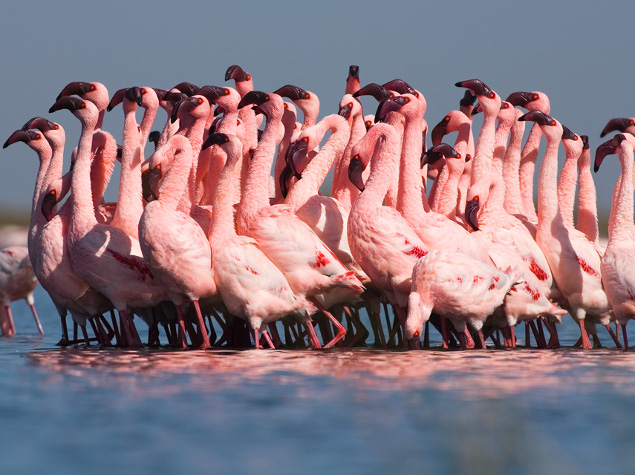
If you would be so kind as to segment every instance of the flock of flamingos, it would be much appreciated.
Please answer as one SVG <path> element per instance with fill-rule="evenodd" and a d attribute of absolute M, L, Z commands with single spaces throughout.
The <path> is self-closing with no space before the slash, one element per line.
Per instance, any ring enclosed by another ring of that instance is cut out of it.
<path fill-rule="evenodd" d="M 616 347 L 628 348 L 626 324 L 635 314 L 635 241 L 633 218 L 633 181 L 634 119 L 612 119 L 602 133 L 620 132 L 597 148 L 594 160 L 595 172 L 607 155 L 617 154 L 622 172 L 614 190 L 606 248 L 598 240 L 597 208 L 588 137 L 577 135 L 551 117 L 548 97 L 542 92 L 514 92 L 504 100 L 480 79 L 455 83 L 466 90 L 458 110 L 451 111 L 428 133 L 425 96 L 402 80 L 360 87 L 359 68 L 351 65 L 338 112 L 318 120 L 319 100 L 313 92 L 289 84 L 269 93 L 254 90 L 252 76 L 235 64 L 226 71 L 225 80 L 233 79 L 235 87 L 180 84 L 169 90 L 132 86 L 111 96 L 101 82 L 73 82 L 64 87 L 48 113 L 67 109 L 80 121 L 81 137 L 71 156 L 71 170 L 62 176 L 65 136 L 62 126 L 43 117 L 32 118 L 10 136 L 3 147 L 22 141 L 36 152 L 40 162 L 33 199 L 27 250 L 17 247 L 0 250 L 3 306 L 0 321 L 3 334 L 15 333 L 9 303 L 26 297 L 37 321 L 31 293 L 37 281 L 46 289 L 61 315 L 62 344 L 140 347 L 139 318 L 148 325 L 147 345 L 204 348 L 212 346 L 299 347 L 328 348 L 363 344 L 370 333 L 359 317 L 365 311 L 377 346 L 415 348 L 430 346 L 430 323 L 441 335 L 444 347 L 485 348 L 488 338 L 495 347 L 516 347 L 515 325 L 525 324 L 525 345 L 546 348 L 560 347 L 556 326 L 568 312 L 580 329 L 579 347 L 601 347 L 597 329 L 607 330 Z M 104 114 L 121 104 L 125 121 L 120 145 L 102 126 Z M 104 194 L 117 160 L 121 167 L 118 202 L 105 203 Z M 546 141 L 535 206 L 533 180 L 542 135 Z M 379 103 L 375 115 L 364 115 L 359 96 L 372 95 Z M 151 131 L 159 106 L 168 113 L 162 130 Z M 334 173 L 330 197 L 320 193 L 320 187 L 330 171 Z M 483 124 L 475 140 L 471 120 L 482 113 Z M 567 157 L 558 177 L 558 155 L 561 142 Z M 457 132 L 453 146 L 442 142 L 445 135 Z M 534 122 L 526 141 L 521 144 L 527 122 Z M 73 318 L 74 334 L 69 336 L 67 313 Z M 135 117 L 138 107 L 144 110 L 140 125 Z"/>

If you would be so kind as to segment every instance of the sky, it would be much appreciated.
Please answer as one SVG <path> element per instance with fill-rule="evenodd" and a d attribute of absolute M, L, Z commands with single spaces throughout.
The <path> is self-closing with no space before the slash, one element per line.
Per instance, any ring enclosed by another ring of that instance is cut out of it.
<path fill-rule="evenodd" d="M 252 75 L 256 89 L 270 92 L 285 84 L 294 84 L 318 94 L 321 105 L 320 117 L 334 113 L 343 94 L 349 65 L 359 64 L 362 85 L 402 78 L 424 94 L 428 103 L 426 119 L 432 128 L 451 109 L 456 109 L 464 91 L 454 87 L 455 82 L 478 77 L 504 98 L 513 91 L 542 91 L 550 97 L 552 116 L 578 134 L 588 134 L 593 151 L 603 140 L 598 136 L 609 118 L 635 116 L 632 91 L 635 68 L 631 50 L 635 1 L 598 2 L 589 0 L 556 2 L 464 1 L 427 2 L 325 1 L 309 3 L 285 0 L 274 2 L 248 1 L 217 2 L 205 1 L 66 1 L 52 2 L 36 1 L 5 4 L 0 19 L 0 138 L 3 142 L 28 119 L 38 114 L 63 125 L 67 135 L 66 158 L 79 139 L 79 122 L 67 111 L 47 113 L 61 89 L 70 81 L 98 81 L 105 84 L 111 93 L 123 87 L 148 86 L 167 89 L 184 80 L 200 85 L 225 85 L 224 74 L 229 65 L 238 64 Z M 38 163 L 35 153 L 24 144 L 16 144 L 0 152 L 0 209 L 29 210 Z M 619 173 L 619 162 L 607 158 L 596 177 L 600 210 L 609 211 L 612 188 Z M 104 128 L 121 141 L 124 114 L 120 106 L 105 116 Z M 161 129 L 167 117 L 160 110 L 154 128 Z M 115 177 L 106 198 L 116 198 Z M 375 105 L 364 101 L 366 113 L 374 112 Z"/>

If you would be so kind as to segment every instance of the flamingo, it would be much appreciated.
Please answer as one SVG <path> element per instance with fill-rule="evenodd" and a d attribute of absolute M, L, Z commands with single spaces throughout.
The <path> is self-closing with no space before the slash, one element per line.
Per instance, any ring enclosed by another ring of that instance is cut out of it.
<path fill-rule="evenodd" d="M 563 135 L 563 130 L 560 123 L 543 112 L 536 110 L 521 116 L 518 120 L 528 120 L 536 122 L 547 139 L 547 146 L 540 173 L 538 197 L 538 226 L 536 236 L 536 242 L 543 251 L 562 297 L 562 304 L 579 324 L 583 349 L 591 347 L 585 324 L 586 317 L 604 324 L 608 323 L 608 313 L 610 305 L 602 287 L 600 257 L 585 235 L 574 229 L 568 228 L 564 223 L 558 204 L 556 179 L 558 146 Z"/>
<path fill-rule="evenodd" d="M 72 97 L 62 97 L 50 109 L 50 113 L 63 109 L 68 109 L 81 121 L 81 132 L 71 186 L 71 196 L 72 212 L 68 230 L 68 242 L 71 261 L 75 273 L 109 299 L 120 314 L 123 334 L 128 345 L 139 344 L 139 339 L 133 324 L 131 312 L 135 309 L 152 307 L 166 298 L 165 290 L 157 283 L 142 256 L 138 242 L 116 227 L 97 223 L 92 205 L 90 186 L 90 149 L 99 111 L 91 102 Z"/>
<path fill-rule="evenodd" d="M 524 211 L 524 215 L 534 226 L 538 221 L 533 196 L 534 196 L 533 187 L 535 168 L 540 142 L 542 136 L 541 129 L 537 124 L 533 125 L 522 152 L 519 172 L 520 186 L 520 190 Z M 506 101 L 517 107 L 522 107 L 530 111 L 540 111 L 546 114 L 550 114 L 550 101 L 545 93 L 538 91 L 527 92 L 521 91 L 512 93 L 507 97 Z"/>
<path fill-rule="evenodd" d="M 601 255 L 604 251 L 599 242 L 596 189 L 595 185 L 591 172 L 590 148 L 589 143 L 588 136 L 582 134 L 583 150 L 578 160 L 578 180 L 579 184 L 576 228 L 585 234 L 589 240 L 594 243 L 596 248 Z"/>
<path fill-rule="evenodd" d="M 183 313 L 185 305 L 192 301 L 196 311 L 201 342 L 198 347 L 205 348 L 211 346 L 208 338 L 198 300 L 216 294 L 217 290 L 212 271 L 211 249 L 205 232 L 189 215 L 176 209 L 181 196 L 186 190 L 186 185 L 193 160 L 192 148 L 186 137 L 175 135 L 148 159 L 150 169 L 159 166 L 168 169 L 161 182 L 158 199 L 151 202 L 146 206 L 138 224 L 139 242 L 144 257 L 153 275 L 165 288 L 170 299 L 176 306 L 180 330 L 179 334 L 181 347 L 186 347 L 185 326 Z M 170 161 L 168 168 L 166 161 Z"/>
<path fill-rule="evenodd" d="M 251 161 L 237 217 L 237 228 L 239 233 L 254 238 L 267 256 L 282 270 L 295 294 L 300 297 L 306 297 L 319 308 L 338 329 L 338 334 L 324 346 L 331 347 L 344 337 L 346 331 L 337 320 L 326 309 L 335 304 L 356 299 L 363 290 L 361 282 L 336 257 L 305 223 L 300 220 L 289 206 L 281 205 L 269 206 L 267 195 L 268 179 L 276 147 L 283 135 L 281 120 L 284 108 L 282 98 L 275 93 L 269 94 L 259 91 L 252 91 L 240 102 L 240 107 L 255 103 L 258 110 L 267 116 L 267 122 L 261 139 Z"/>
<path fill-rule="evenodd" d="M 359 66 L 355 65 L 350 65 L 348 76 L 346 81 L 346 85 L 345 94 L 351 94 L 351 95 L 360 89 Z"/>
<path fill-rule="evenodd" d="M 612 307 L 617 324 L 622 326 L 624 348 L 628 349 L 626 326 L 629 320 L 635 318 L 635 274 L 630 264 L 635 260 L 635 241 L 633 237 L 635 229 L 633 222 L 633 145 L 624 134 L 619 134 L 597 148 L 595 160 L 595 169 L 598 170 L 605 155 L 617 152 L 621 167 L 621 174 L 616 186 L 617 192 L 614 196 L 612 207 L 612 223 L 607 246 L 601 261 L 602 282 L 608 299 Z"/>
<path fill-rule="evenodd" d="M 210 241 L 213 250 L 212 264 L 214 271 L 214 277 L 223 301 L 230 313 L 247 321 L 252 329 L 256 348 L 260 348 L 259 333 L 265 324 L 273 322 L 288 315 L 294 314 L 304 319 L 307 327 L 312 326 L 305 308 L 312 306 L 307 300 L 295 296 L 283 274 L 262 252 L 256 241 L 246 236 L 239 236 L 236 232 L 234 224 L 233 199 L 236 177 L 233 170 L 242 158 L 242 143 L 234 136 L 221 133 L 215 133 L 210 135 L 203 146 L 204 148 L 214 144 L 222 147 L 228 158 L 219 178 L 213 205 L 214 215 Z M 274 346 L 267 331 L 262 332 L 270 347 Z M 317 347 L 320 343 L 314 338 L 313 343 Z"/>

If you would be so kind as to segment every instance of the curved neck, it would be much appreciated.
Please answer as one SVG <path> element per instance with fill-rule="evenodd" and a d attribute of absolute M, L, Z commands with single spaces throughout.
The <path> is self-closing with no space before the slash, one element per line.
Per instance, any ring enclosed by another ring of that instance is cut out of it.
<path fill-rule="evenodd" d="M 142 152 L 144 150 L 156 116 L 157 110 L 157 106 L 150 106 L 145 109 L 143 117 L 140 125 L 141 131 L 140 144 Z"/>
<path fill-rule="evenodd" d="M 563 225 L 558 207 L 557 184 L 558 150 L 559 140 L 547 137 L 547 146 L 540 172 L 539 178 L 538 195 L 538 222 L 537 235 L 542 235 L 549 238 L 553 235 L 555 226 L 562 227 Z"/>
<path fill-rule="evenodd" d="M 328 130 L 332 132 L 326 143 L 309 163 L 302 174 L 302 178 L 293 186 L 284 202 L 296 209 L 304 205 L 310 197 L 318 194 L 320 187 L 334 163 L 341 156 L 351 132 L 347 121 L 338 115 L 334 114 L 323 119 L 316 125 L 318 137 L 323 137 Z"/>
<path fill-rule="evenodd" d="M 471 174 L 471 185 L 480 180 L 491 168 L 491 164 L 495 145 L 496 117 L 493 115 L 485 113 L 482 127 L 477 140 Z"/>
<path fill-rule="evenodd" d="M 281 142 L 278 151 L 275 161 L 274 174 L 274 199 L 275 203 L 280 203 L 284 200 L 280 183 L 280 177 L 286 165 L 285 157 L 292 138 L 292 136 L 295 131 L 295 114 L 285 110 L 283 118 L 284 134 Z"/>
<path fill-rule="evenodd" d="M 280 132 L 281 122 L 280 117 L 268 118 L 261 138 L 249 164 L 247 175 L 243 189 L 239 208 L 238 221 L 239 230 L 243 235 L 248 226 L 248 221 L 254 217 L 262 209 L 269 206 L 269 178 L 271 169 L 279 139 L 282 135 Z"/>
<path fill-rule="evenodd" d="M 117 145 L 115 140 L 110 133 L 102 130 L 95 132 L 92 145 L 94 146 L 96 142 L 100 145 L 95 152 L 91 166 L 91 188 L 93 196 L 93 205 L 96 207 L 102 204 L 104 195 L 112 174 L 114 170 L 117 152 Z"/>
<path fill-rule="evenodd" d="M 159 200 L 166 209 L 176 210 L 183 194 L 186 193 L 189 174 L 193 162 L 193 158 L 190 147 L 180 147 L 181 153 L 175 153 L 177 148 L 171 139 L 165 146 L 167 156 L 171 157 L 171 164 L 165 175 L 161 181 L 159 188 Z"/>
<path fill-rule="evenodd" d="M 618 183 L 619 188 L 613 204 L 613 220 L 608 245 L 609 246 L 618 241 L 627 241 L 632 242 L 634 229 L 633 222 L 633 160 L 634 158 L 632 145 L 623 141 L 618 150 L 618 155 L 621 167 L 621 177 Z"/>
<path fill-rule="evenodd" d="M 359 195 L 359 189 L 352 183 L 348 177 L 348 169 L 350 162 L 352 148 L 366 133 L 366 129 L 362 113 L 354 115 L 352 124 L 349 141 L 335 170 L 331 195 L 341 203 L 348 212 L 350 210 L 354 201 Z"/>
<path fill-rule="evenodd" d="M 138 240 L 138 224 L 143 212 L 141 173 L 141 151 L 138 128 L 135 116 L 136 106 L 125 114 L 122 144 L 121 174 L 118 198 L 118 202 L 111 225 L 120 229 L 130 236 Z"/>
<path fill-rule="evenodd" d="M 407 119 L 404 128 L 400 160 L 398 193 L 396 209 L 402 213 L 408 222 L 413 223 L 423 218 L 425 211 L 423 201 L 425 196 L 422 192 L 422 182 L 419 164 L 422 151 L 422 141 L 423 119 L 418 118 L 414 120 Z"/>
<path fill-rule="evenodd" d="M 460 125 L 454 147 L 457 152 L 461 155 L 462 164 L 458 166 L 448 165 L 448 160 L 442 172 L 447 174 L 447 179 L 443 185 L 435 195 L 435 201 L 432 207 L 433 210 L 449 217 L 453 217 L 455 215 L 459 190 L 459 181 L 464 170 L 464 162 L 468 149 L 471 127 L 471 123 L 467 122 Z"/>
<path fill-rule="evenodd" d="M 213 217 L 210 235 L 210 241 L 213 242 L 236 235 L 234 219 L 234 189 L 237 185 L 239 176 L 235 172 L 236 165 L 242 158 L 242 148 L 240 142 L 237 141 L 232 143 L 227 154 L 227 159 L 218 179 L 218 187 L 213 199 Z"/>
<path fill-rule="evenodd" d="M 575 197 L 577 182 L 577 164 L 578 156 L 573 148 L 565 146 L 565 161 L 560 173 L 557 186 L 558 198 L 558 205 L 564 223 L 567 227 L 574 228 L 574 223 L 573 218 Z"/>
<path fill-rule="evenodd" d="M 532 222 L 537 222 L 537 216 L 533 199 L 533 186 L 535 167 L 542 133 L 538 125 L 534 124 L 531 130 L 528 138 L 522 151 L 519 172 L 519 177 L 521 197 L 525 216 Z"/>
<path fill-rule="evenodd" d="M 510 140 L 503 161 L 503 177 L 505 185 L 505 208 L 507 212 L 513 215 L 523 215 L 524 213 L 519 185 L 519 169 L 521 158 L 521 149 L 523 134 L 525 130 L 525 121 L 516 121 L 512 127 Z"/>
<path fill-rule="evenodd" d="M 599 237 L 598 226 L 596 189 L 590 167 L 591 163 L 590 154 L 590 149 L 588 148 L 583 150 L 578 161 L 579 180 L 578 199 L 578 203 L 576 227 L 579 231 L 583 232 L 591 242 L 598 242 Z"/>
<path fill-rule="evenodd" d="M 506 120 L 501 120 L 499 123 L 495 133 L 495 140 L 492 163 L 492 170 L 500 176 L 502 176 L 503 170 L 503 161 L 512 124 L 512 123 Z"/>
<path fill-rule="evenodd" d="M 82 125 L 75 163 L 73 170 L 71 185 L 71 198 L 72 208 L 71 219 L 69 227 L 69 234 L 76 238 L 81 237 L 93 227 L 97 222 L 94 211 L 90 181 L 91 155 L 91 148 L 94 129 L 94 125 L 82 120 Z"/>

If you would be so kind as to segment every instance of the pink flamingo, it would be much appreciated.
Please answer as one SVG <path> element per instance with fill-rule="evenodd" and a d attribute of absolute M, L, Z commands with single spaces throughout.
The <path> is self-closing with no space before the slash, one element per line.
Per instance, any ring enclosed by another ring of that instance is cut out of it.
<path fill-rule="evenodd" d="M 612 207 L 612 220 L 608 243 L 601 262 L 602 280 L 607 297 L 612 307 L 617 324 L 622 326 L 624 348 L 628 349 L 626 326 L 629 320 L 635 318 L 635 275 L 632 268 L 629 264 L 635 259 L 635 242 L 633 238 L 635 227 L 633 223 L 633 144 L 626 138 L 625 134 L 619 134 L 597 148 L 595 160 L 595 170 L 599 168 L 604 157 L 608 154 L 617 152 L 621 167 L 621 174 L 616 186 L 617 192 L 614 196 Z"/>
<path fill-rule="evenodd" d="M 377 123 L 353 148 L 349 171 L 350 178 L 362 192 L 355 201 L 349 215 L 348 226 L 349 243 L 353 256 L 372 281 L 374 286 L 382 291 L 393 305 L 402 327 L 406 320 L 405 308 L 408 302 L 412 279 L 412 270 L 417 260 L 428 252 L 427 248 L 404 217 L 396 209 L 382 204 L 397 167 L 400 153 L 400 135 L 391 124 Z M 365 185 L 362 181 L 362 172 L 369 160 L 371 167 L 370 175 Z"/>
<path fill-rule="evenodd" d="M 198 300 L 216 294 L 217 290 L 213 275 L 211 258 L 211 249 L 205 232 L 189 215 L 177 209 L 181 196 L 187 189 L 186 185 L 193 160 L 192 148 L 188 140 L 183 136 L 175 135 L 148 159 L 151 169 L 159 165 L 168 170 L 160 183 L 158 199 L 151 202 L 146 206 L 138 224 L 139 234 L 139 242 L 144 258 L 156 279 L 164 286 L 170 299 L 176 305 L 180 330 L 179 334 L 181 347 L 186 347 L 184 312 L 185 305 L 192 301 L 196 311 L 200 337 L 199 348 L 207 348 L 211 346 L 208 338 Z M 168 168 L 165 161 L 170 161 Z"/>
<path fill-rule="evenodd" d="M 348 76 L 346 81 L 346 85 L 345 94 L 351 94 L 351 95 L 360 89 L 359 66 L 355 65 L 350 65 Z"/>
<path fill-rule="evenodd" d="M 236 136 L 216 133 L 209 136 L 203 147 L 215 144 L 221 146 L 227 155 L 227 160 L 219 178 L 218 186 L 213 205 L 213 222 L 210 238 L 212 249 L 214 276 L 224 303 L 231 314 L 247 321 L 252 329 L 256 348 L 260 348 L 259 331 L 268 323 L 274 322 L 288 315 L 294 314 L 304 319 L 307 326 L 313 328 L 305 308 L 313 306 L 304 299 L 295 296 L 283 274 L 265 255 L 253 239 L 235 233 L 233 203 L 234 188 L 237 178 L 233 170 L 242 158 L 242 145 Z M 274 346 L 266 330 L 262 332 L 270 347 Z M 312 343 L 317 347 L 319 343 L 315 338 Z"/>
<path fill-rule="evenodd" d="M 68 109 L 79 119 L 82 127 L 71 187 L 72 214 L 68 231 L 68 242 L 72 266 L 77 275 L 95 288 L 110 300 L 121 316 L 122 333 L 129 346 L 140 342 L 132 321 L 132 310 L 138 308 L 146 308 L 154 306 L 166 298 L 165 290 L 157 283 L 142 256 L 138 242 L 116 227 L 97 223 L 93 208 L 90 187 L 90 150 L 98 113 L 97 109 L 91 102 L 72 97 L 63 97 L 51 107 L 50 113 L 62 109 Z"/>
<path fill-rule="evenodd" d="M 459 333 L 461 349 L 467 349 L 467 323 L 480 332 L 482 349 L 486 347 L 480 331 L 486 318 L 503 304 L 503 300 L 515 284 L 522 281 L 521 272 L 516 268 L 510 268 L 503 272 L 492 266 L 460 253 L 439 249 L 431 251 L 416 262 L 412 274 L 412 290 L 408 299 L 408 314 L 403 336 L 414 346 L 418 343 L 423 324 L 428 320 L 432 311 L 449 319 Z"/>
<path fill-rule="evenodd" d="M 355 299 L 363 291 L 363 287 L 352 271 L 348 271 L 327 246 L 295 214 L 290 207 L 283 205 L 269 205 L 267 192 L 270 172 L 276 147 L 283 134 L 281 120 L 284 109 L 282 98 L 276 94 L 268 94 L 258 91 L 251 91 L 241 102 L 240 107 L 255 103 L 258 110 L 267 116 L 267 122 L 260 141 L 251 161 L 237 217 L 237 228 L 239 233 L 254 238 L 259 244 L 263 251 L 283 272 L 295 294 L 308 299 L 317 306 L 338 329 L 338 335 L 324 347 L 332 346 L 344 337 L 346 331 L 337 320 L 326 309 L 334 304 Z"/>
<path fill-rule="evenodd" d="M 569 229 L 564 223 L 558 206 L 557 189 L 557 161 L 558 147 L 563 134 L 563 129 L 559 122 L 540 111 L 535 110 L 523 115 L 519 120 L 530 120 L 536 122 L 547 139 L 547 146 L 540 173 L 538 197 L 538 223 L 536 242 L 543 251 L 552 271 L 554 279 L 562 296 L 562 305 L 569 310 L 571 315 L 579 323 L 583 348 L 591 347 L 585 324 L 585 317 L 604 324 L 608 323 L 608 313 L 610 306 L 606 294 L 602 288 L 599 256 L 585 235 L 574 229 Z"/>
<path fill-rule="evenodd" d="M 542 134 L 539 126 L 536 123 L 532 128 L 522 151 L 519 173 L 520 181 L 520 190 L 524 211 L 524 215 L 532 224 L 536 224 L 538 220 L 533 195 L 535 166 L 538 155 L 538 151 Z M 546 114 L 550 114 L 550 103 L 547 95 L 540 91 L 525 92 L 524 91 L 511 93 L 506 100 L 515 106 L 525 108 L 529 111 L 540 111 Z"/>

